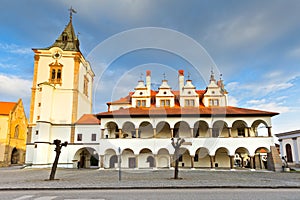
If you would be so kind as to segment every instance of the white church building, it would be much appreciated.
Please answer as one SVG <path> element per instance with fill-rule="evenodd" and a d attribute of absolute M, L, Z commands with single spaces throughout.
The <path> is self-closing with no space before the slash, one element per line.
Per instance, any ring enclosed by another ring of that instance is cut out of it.
<path fill-rule="evenodd" d="M 167 80 L 162 80 L 160 87 L 156 90 L 151 89 L 151 71 L 146 71 L 146 79 L 138 81 L 137 86 L 127 96 L 108 103 L 108 111 L 92 115 L 92 98 L 93 80 L 95 75 L 91 67 L 80 51 L 78 39 L 74 33 L 71 16 L 68 24 L 56 41 L 48 48 L 33 49 L 34 53 L 34 68 L 26 158 L 26 165 L 34 167 L 51 167 L 55 157 L 53 141 L 57 139 L 68 142 L 68 147 L 63 147 L 59 161 L 59 167 L 78 168 L 118 168 L 118 158 L 121 157 L 121 167 L 138 169 L 143 168 L 170 168 L 174 166 L 174 161 L 173 157 L 174 149 L 171 143 L 171 138 L 184 138 L 185 142 L 180 148 L 180 167 L 189 168 L 223 168 L 234 169 L 238 168 L 263 169 L 272 162 L 267 154 L 274 150 L 275 146 L 271 129 L 272 125 L 271 118 L 279 113 L 228 106 L 228 94 L 221 79 L 217 81 L 212 72 L 208 86 L 198 91 L 190 79 L 185 80 L 184 70 L 178 70 L 178 78 L 179 90 L 172 90 Z M 263 126 L 267 130 L 265 135 L 260 135 L 257 128 Z"/>

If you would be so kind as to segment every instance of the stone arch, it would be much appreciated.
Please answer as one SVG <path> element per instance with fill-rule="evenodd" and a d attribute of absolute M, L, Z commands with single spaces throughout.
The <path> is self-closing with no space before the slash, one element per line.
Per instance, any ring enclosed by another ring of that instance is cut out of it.
<path fill-rule="evenodd" d="M 20 154 L 16 147 L 14 147 L 11 154 L 11 164 L 18 164 L 19 163 L 20 155 Z"/>
<path fill-rule="evenodd" d="M 155 167 L 155 162 L 153 154 L 151 150 L 147 148 L 142 149 L 139 153 L 138 160 L 139 168 L 150 168 Z"/>
<path fill-rule="evenodd" d="M 78 162 L 77 165 L 78 168 L 92 168 L 99 167 L 99 156 L 97 152 L 94 148 L 87 147 L 83 147 L 78 150 L 77 151 L 72 159 Z"/>
<path fill-rule="evenodd" d="M 245 121 L 241 120 L 237 120 L 233 122 L 232 127 L 232 132 L 231 130 L 232 137 L 245 137 L 248 133 L 247 127 L 247 123 Z"/>
<path fill-rule="evenodd" d="M 198 148 L 195 153 L 194 162 L 194 167 L 197 168 L 207 168 L 211 166 L 210 161 L 209 150 L 207 148 L 203 147 L 199 148 Z"/>
<path fill-rule="evenodd" d="M 116 168 L 117 166 L 118 160 L 118 156 L 116 155 L 116 151 L 113 149 L 107 149 L 104 154 L 105 166 L 103 167 L 108 168 Z"/>
<path fill-rule="evenodd" d="M 201 121 L 197 121 L 194 125 L 193 134 L 193 136 L 197 138 L 198 137 L 209 137 L 209 126 L 207 122 L 202 120 L 199 120 Z"/>
<path fill-rule="evenodd" d="M 119 128 L 117 124 L 118 123 L 116 123 L 112 121 L 108 122 L 105 125 L 107 132 L 105 135 L 106 138 L 119 138 Z"/>
<path fill-rule="evenodd" d="M 260 147 L 256 149 L 254 159 L 254 168 L 257 169 L 267 169 L 267 154 L 269 151 L 269 149 L 265 147 Z"/>
<path fill-rule="evenodd" d="M 174 137 L 187 138 L 193 137 L 192 136 L 192 135 L 190 127 L 188 123 L 184 121 L 181 121 L 177 122 L 174 126 L 173 133 Z"/>
<path fill-rule="evenodd" d="M 229 151 L 228 149 L 224 147 L 221 147 L 217 149 L 215 155 L 215 167 L 228 168 L 230 168 L 230 162 Z"/>
<path fill-rule="evenodd" d="M 250 161 L 251 159 L 249 155 L 249 151 L 248 149 L 243 147 L 240 147 L 235 150 L 234 161 L 234 166 L 237 167 L 244 168 L 242 167 L 250 168 Z"/>
<path fill-rule="evenodd" d="M 139 130 L 138 134 L 140 134 L 136 137 L 141 138 L 153 138 L 154 134 L 153 127 L 151 123 L 149 122 L 143 121 L 145 122 L 142 122 L 139 126 Z"/>
<path fill-rule="evenodd" d="M 123 150 L 121 156 L 121 164 L 122 168 L 135 168 L 137 167 L 136 162 L 136 158 L 134 154 L 134 151 L 131 149 L 127 148 Z"/>
<path fill-rule="evenodd" d="M 228 137 L 229 135 L 228 126 L 226 122 L 222 120 L 218 120 L 213 123 L 212 132 L 212 137 Z"/>
<path fill-rule="evenodd" d="M 156 127 L 156 138 L 171 138 L 172 136 L 171 128 L 170 127 L 169 123 L 165 121 L 162 121 L 158 123 Z"/>
<path fill-rule="evenodd" d="M 122 127 L 122 130 L 123 138 L 134 138 L 136 135 L 136 131 L 135 126 L 132 122 L 128 122 L 128 121 L 124 123 Z"/>
<path fill-rule="evenodd" d="M 266 122 L 263 120 L 259 119 L 259 120 L 254 121 L 251 126 L 251 128 L 255 136 L 268 136 L 268 128 L 267 130 L 268 125 L 267 122 Z"/>
<path fill-rule="evenodd" d="M 179 150 L 179 167 L 184 167 L 186 168 L 191 167 L 191 158 L 189 150 L 183 147 L 182 146 Z"/>
<path fill-rule="evenodd" d="M 170 166 L 170 156 L 169 151 L 165 148 L 163 148 L 159 150 L 157 154 L 157 167 L 162 168 L 169 168 Z"/>

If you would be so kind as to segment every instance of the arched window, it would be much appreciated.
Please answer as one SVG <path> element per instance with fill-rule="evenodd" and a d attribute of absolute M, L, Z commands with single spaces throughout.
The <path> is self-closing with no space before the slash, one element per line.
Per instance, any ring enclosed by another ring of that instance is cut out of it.
<path fill-rule="evenodd" d="M 61 69 L 58 69 L 57 72 L 57 79 L 61 79 Z"/>
<path fill-rule="evenodd" d="M 67 33 L 63 33 L 62 37 L 62 41 L 65 42 L 69 39 L 68 38 Z"/>

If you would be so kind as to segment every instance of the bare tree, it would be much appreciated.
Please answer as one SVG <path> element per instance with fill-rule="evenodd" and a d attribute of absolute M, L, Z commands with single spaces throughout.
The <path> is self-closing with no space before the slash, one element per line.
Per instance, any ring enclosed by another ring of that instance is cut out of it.
<path fill-rule="evenodd" d="M 175 143 L 174 138 L 170 139 L 172 140 L 172 146 L 173 146 L 175 150 L 174 152 L 175 168 L 174 175 L 174 179 L 178 179 L 178 172 L 179 158 L 180 156 L 179 151 L 182 144 L 183 143 L 186 141 L 182 138 L 177 138 L 177 140 Z"/>
<path fill-rule="evenodd" d="M 55 141 L 54 139 L 54 145 L 55 143 L 56 147 L 54 151 L 56 151 L 56 156 L 52 167 L 51 172 L 49 179 L 50 180 L 54 180 L 56 171 L 59 158 L 61 152 L 61 148 L 64 146 L 66 147 L 68 143 L 68 142 L 61 143 L 61 140 L 56 139 Z"/>

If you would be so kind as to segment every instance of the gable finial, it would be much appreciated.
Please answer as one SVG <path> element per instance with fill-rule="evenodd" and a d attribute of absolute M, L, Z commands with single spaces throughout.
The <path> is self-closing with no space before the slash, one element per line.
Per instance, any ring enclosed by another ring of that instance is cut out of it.
<path fill-rule="evenodd" d="M 68 9 L 70 13 L 70 21 L 72 21 L 72 16 L 74 12 L 74 14 L 77 13 L 76 10 L 73 9 L 72 6 Z"/>
<path fill-rule="evenodd" d="M 166 80 L 166 75 L 167 74 L 163 73 L 163 77 L 164 79 L 162 80 Z"/>
<path fill-rule="evenodd" d="M 144 80 L 143 79 L 143 75 L 145 74 L 141 73 L 140 76 L 140 81 Z"/>
<path fill-rule="evenodd" d="M 191 77 L 191 73 L 189 72 L 188 72 L 188 79 L 189 81 Z"/>

